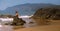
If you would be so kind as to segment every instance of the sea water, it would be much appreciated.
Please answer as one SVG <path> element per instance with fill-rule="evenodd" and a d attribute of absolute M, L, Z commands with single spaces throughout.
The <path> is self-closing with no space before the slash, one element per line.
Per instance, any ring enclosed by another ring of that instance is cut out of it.
<path fill-rule="evenodd" d="M 25 28 L 32 27 L 36 26 L 36 24 L 34 20 L 33 19 L 25 18 L 21 18 L 27 23 L 23 25 Z M 13 31 L 13 26 L 9 25 L 5 25 L 0 22 L 0 31 Z M 31 22 L 33 23 L 30 23 Z"/>

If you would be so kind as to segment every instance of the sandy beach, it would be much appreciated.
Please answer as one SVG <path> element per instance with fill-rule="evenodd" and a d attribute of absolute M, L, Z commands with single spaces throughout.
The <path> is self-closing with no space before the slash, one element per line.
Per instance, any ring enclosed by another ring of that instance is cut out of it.
<path fill-rule="evenodd" d="M 28 28 L 17 29 L 13 31 L 60 31 L 60 25 L 46 25 L 44 26 L 39 26 Z"/>

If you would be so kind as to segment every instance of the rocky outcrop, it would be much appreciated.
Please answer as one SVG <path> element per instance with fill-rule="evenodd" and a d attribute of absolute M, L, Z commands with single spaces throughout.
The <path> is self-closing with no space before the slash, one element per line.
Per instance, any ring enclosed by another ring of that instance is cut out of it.
<path fill-rule="evenodd" d="M 34 15 L 33 17 L 41 17 L 45 19 L 60 19 L 60 9 L 54 8 L 40 8 L 42 9 L 38 9 Z"/>
<path fill-rule="evenodd" d="M 19 18 L 15 16 L 13 21 L 11 25 L 19 26 L 20 25 L 24 25 L 24 23 L 27 23 L 23 20 L 21 19 L 23 18 Z"/>
<path fill-rule="evenodd" d="M 34 15 L 32 17 L 37 23 L 41 25 L 42 24 L 49 24 L 51 22 L 48 20 L 60 20 L 60 9 L 56 8 L 40 8 L 42 9 L 38 9 Z"/>

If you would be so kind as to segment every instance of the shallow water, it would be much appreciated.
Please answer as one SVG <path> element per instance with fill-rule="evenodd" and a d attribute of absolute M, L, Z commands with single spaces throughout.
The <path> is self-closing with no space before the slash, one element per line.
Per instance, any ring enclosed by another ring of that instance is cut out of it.
<path fill-rule="evenodd" d="M 26 24 L 23 25 L 23 27 L 27 28 L 36 26 L 38 24 L 32 19 L 26 18 L 22 18 L 25 22 L 26 20 Z M 13 26 L 7 25 L 3 25 L 0 21 L 0 31 L 13 31 Z M 60 26 L 60 19 L 59 21 L 55 21 L 55 20 L 51 22 L 52 25 L 57 24 L 59 24 Z"/>
<path fill-rule="evenodd" d="M 13 31 L 12 27 L 13 28 L 14 27 L 7 25 L 0 25 L 0 31 Z"/>
<path fill-rule="evenodd" d="M 26 25 L 25 23 L 23 27 L 28 28 L 28 27 L 32 27 L 36 26 L 36 24 L 34 20 L 32 19 L 27 18 L 23 18 L 24 21 L 26 21 Z M 4 25 L 0 23 L 0 31 L 13 31 L 13 26 L 8 25 Z M 29 23 L 32 22 L 34 23 Z"/>
<path fill-rule="evenodd" d="M 28 28 L 29 27 L 33 27 L 37 25 L 37 23 L 32 19 L 26 18 L 24 18 L 22 19 L 26 21 L 26 24 L 24 24 L 24 27 Z"/>

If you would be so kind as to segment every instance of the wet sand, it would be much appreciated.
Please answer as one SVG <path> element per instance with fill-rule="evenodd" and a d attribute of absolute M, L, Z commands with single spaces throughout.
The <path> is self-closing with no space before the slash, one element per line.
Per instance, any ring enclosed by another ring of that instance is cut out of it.
<path fill-rule="evenodd" d="M 60 25 L 47 25 L 43 26 L 38 26 L 29 28 L 25 28 L 14 30 L 15 31 L 60 31 Z"/>
<path fill-rule="evenodd" d="M 33 27 L 24 28 L 20 29 L 16 29 L 13 31 L 60 31 L 60 20 L 51 20 L 51 24 L 49 25 L 40 25 Z"/>

